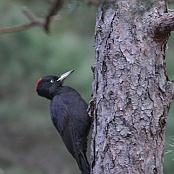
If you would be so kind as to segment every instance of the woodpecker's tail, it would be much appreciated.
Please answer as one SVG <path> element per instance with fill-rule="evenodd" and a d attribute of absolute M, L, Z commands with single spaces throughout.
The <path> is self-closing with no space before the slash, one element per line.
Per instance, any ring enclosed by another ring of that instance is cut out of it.
<path fill-rule="evenodd" d="M 82 174 L 90 174 L 90 167 L 85 153 L 81 152 L 79 155 L 79 159 L 78 163 L 79 167 L 82 172 Z"/>

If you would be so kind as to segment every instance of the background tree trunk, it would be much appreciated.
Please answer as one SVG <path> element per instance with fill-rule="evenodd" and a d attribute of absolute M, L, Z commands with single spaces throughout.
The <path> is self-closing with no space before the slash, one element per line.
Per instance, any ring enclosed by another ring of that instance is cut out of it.
<path fill-rule="evenodd" d="M 120 0 L 115 1 L 105 0 L 98 8 L 95 40 L 96 58 L 94 68 L 93 98 L 96 102 L 96 106 L 94 120 L 93 138 L 92 143 L 91 162 L 92 166 L 91 173 L 96 174 L 128 173 L 133 174 L 163 174 L 163 165 L 165 134 L 165 125 L 168 112 L 173 96 L 173 83 L 168 80 L 166 73 L 164 60 L 166 48 L 166 42 L 173 27 L 163 23 L 167 17 L 168 13 L 164 13 L 165 10 L 164 1 L 160 0 L 150 3 L 150 1 Z"/>

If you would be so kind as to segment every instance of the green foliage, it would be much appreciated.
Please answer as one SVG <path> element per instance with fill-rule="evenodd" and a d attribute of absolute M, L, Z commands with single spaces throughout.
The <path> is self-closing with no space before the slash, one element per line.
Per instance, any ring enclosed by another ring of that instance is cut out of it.
<path fill-rule="evenodd" d="M 88 103 L 91 97 L 91 84 L 93 78 L 91 68 L 94 60 L 93 35 L 95 20 L 95 9 L 81 5 L 76 7 L 76 10 L 63 9 L 60 14 L 62 19 L 51 25 L 51 35 L 47 36 L 41 28 L 33 28 L 20 32 L 8 34 L 2 34 L 0 37 L 0 80 L 0 126 L 1 138 L 0 149 L 4 148 L 4 154 L 6 150 L 8 153 L 5 162 L 1 156 L 0 160 L 0 169 L 6 174 L 20 174 L 35 173 L 39 174 L 43 172 L 49 173 L 50 170 L 60 171 L 60 173 L 77 173 L 78 170 L 74 161 L 62 144 L 59 137 L 51 122 L 49 114 L 49 101 L 43 98 L 37 96 L 35 89 L 35 84 L 39 78 L 48 74 L 60 74 L 72 69 L 76 70 L 64 83 L 77 89 Z M 42 0 L 36 1 L 8 1 L 0 1 L 0 14 L 1 16 L 0 27 L 26 23 L 28 20 L 21 12 L 21 8 L 24 4 L 35 14 L 40 17 L 46 15 L 46 9 L 51 6 Z"/>
<path fill-rule="evenodd" d="M 164 164 L 164 173 L 167 174 L 173 174 L 174 168 L 174 148 L 172 146 L 174 142 L 174 137 L 173 139 L 174 131 L 173 123 L 174 107 L 174 101 L 171 105 L 170 110 L 167 121 L 166 139 L 166 144 L 165 148 L 166 150 Z M 173 67 L 174 65 L 174 54 L 173 50 L 174 46 L 174 34 L 172 33 L 169 40 L 166 62 L 167 72 L 169 79 L 172 80 L 174 79 L 174 71 Z"/>
<path fill-rule="evenodd" d="M 91 66 L 94 60 L 94 51 L 93 46 L 95 19 L 95 8 L 86 6 L 78 0 L 72 3 L 66 3 L 65 8 L 60 13 L 62 19 L 51 25 L 52 34 L 49 36 L 45 34 L 41 28 L 33 28 L 22 32 L 0 35 L 0 96 L 1 100 L 0 105 L 0 127 L 1 137 L 0 150 L 3 146 L 7 152 L 5 162 L 0 157 L 0 173 L 11 174 L 28 174 L 26 173 L 40 174 L 43 172 L 48 173 L 51 169 L 59 172 L 63 174 L 77 173 L 77 169 L 74 162 L 61 142 L 54 129 L 49 117 L 49 101 L 37 96 L 35 89 L 36 81 L 41 77 L 48 74 L 60 74 L 72 69 L 76 70 L 64 83 L 77 89 L 88 103 L 91 97 L 91 85 L 93 78 L 91 70 Z M 51 5 L 42 0 L 35 1 L 8 0 L 0 2 L 0 27 L 26 23 L 27 19 L 21 12 L 21 8 L 24 4 L 26 6 L 37 15 L 41 17 L 45 15 L 47 10 Z M 173 154 L 174 149 L 167 145 L 168 144 L 174 145 L 170 138 L 174 133 L 173 120 L 174 108 L 174 104 L 172 104 L 167 123 L 167 131 L 166 138 L 167 138 L 166 151 L 173 152 L 165 155 L 165 167 L 164 165 L 165 174 L 173 174 L 174 169 L 173 164 L 174 154 Z M 169 43 L 169 48 L 166 59 L 167 71 L 170 79 L 174 79 L 174 72 L 173 68 L 174 64 L 173 50 L 174 46 L 174 35 L 171 35 Z"/>

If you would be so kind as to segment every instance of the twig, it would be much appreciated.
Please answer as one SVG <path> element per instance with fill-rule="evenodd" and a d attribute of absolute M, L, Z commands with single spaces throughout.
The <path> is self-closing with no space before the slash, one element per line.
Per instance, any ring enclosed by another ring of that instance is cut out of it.
<path fill-rule="evenodd" d="M 35 26 L 43 26 L 45 29 L 45 20 L 47 20 L 43 18 L 39 18 L 34 15 L 30 10 L 25 7 L 22 10 L 23 14 L 29 19 L 29 22 L 26 23 L 21 25 L 15 25 L 13 26 L 0 28 L 0 33 L 6 33 L 15 32 L 23 30 L 28 29 Z M 60 17 L 59 15 L 57 19 L 57 16 L 55 17 L 52 16 L 50 19 L 50 21 L 54 21 L 60 19 Z"/>
<path fill-rule="evenodd" d="M 49 33 L 49 25 L 51 21 L 53 16 L 57 13 L 58 13 L 58 11 L 62 8 L 64 1 L 65 0 L 57 0 L 49 11 L 45 18 L 45 22 L 44 27 L 46 32 Z"/>
<path fill-rule="evenodd" d="M 163 12 L 168 13 L 168 0 L 165 0 L 165 11 Z"/>

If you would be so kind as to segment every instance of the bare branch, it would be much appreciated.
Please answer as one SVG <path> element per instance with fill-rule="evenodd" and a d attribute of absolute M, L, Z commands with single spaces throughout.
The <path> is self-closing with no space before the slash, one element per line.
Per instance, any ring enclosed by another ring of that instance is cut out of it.
<path fill-rule="evenodd" d="M 46 19 L 47 18 L 43 19 L 45 18 L 39 18 L 36 16 L 30 11 L 25 6 L 22 10 L 22 12 L 29 20 L 30 21 L 26 23 L 21 25 L 15 25 L 13 26 L 0 28 L 0 33 L 7 33 L 20 31 L 31 28 L 31 27 L 38 26 L 43 26 L 45 29 L 46 21 L 45 23 Z M 49 20 L 49 22 L 54 21 L 60 19 L 60 16 L 51 16 Z M 50 23 L 46 24 L 49 25 L 49 24 Z"/>
<path fill-rule="evenodd" d="M 34 15 L 31 11 L 28 11 L 30 10 L 25 7 L 22 8 L 22 12 L 26 17 L 27 15 L 27 18 L 31 21 L 37 21 L 41 22 L 41 19 L 40 19 L 35 16 Z"/>
<path fill-rule="evenodd" d="M 49 11 L 45 18 L 45 22 L 44 27 L 46 32 L 49 33 L 49 25 L 51 21 L 53 16 L 59 12 L 63 5 L 64 1 L 65 0 L 57 0 L 52 6 L 52 7 Z"/>
<path fill-rule="evenodd" d="M 170 32 L 174 30 L 174 11 L 171 11 L 167 13 L 164 13 L 163 17 L 162 15 L 161 17 L 158 21 L 157 19 L 156 25 L 156 29 L 154 35 L 154 39 L 159 42 L 163 41 L 164 40 L 169 37 L 170 33 Z"/>
<path fill-rule="evenodd" d="M 22 12 L 26 15 L 29 20 L 30 21 L 25 24 L 21 25 L 17 25 L 9 27 L 6 27 L 0 28 L 0 33 L 7 33 L 19 31 L 27 29 L 33 26 L 39 26 L 44 24 L 43 21 L 43 19 L 40 19 L 36 17 L 26 8 L 26 7 L 22 9 Z"/>
<path fill-rule="evenodd" d="M 168 12 L 170 13 L 165 13 L 161 18 L 161 22 L 159 27 L 160 27 L 161 32 L 169 31 L 173 31 L 174 29 L 174 12 Z"/>
<path fill-rule="evenodd" d="M 165 0 L 165 13 L 168 13 L 168 0 Z"/>

